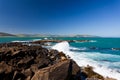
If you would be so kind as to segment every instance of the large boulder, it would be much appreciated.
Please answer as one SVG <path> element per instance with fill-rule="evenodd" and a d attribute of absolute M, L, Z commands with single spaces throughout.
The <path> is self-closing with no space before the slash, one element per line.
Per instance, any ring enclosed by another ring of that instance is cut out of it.
<path fill-rule="evenodd" d="M 79 67 L 74 61 L 70 60 L 67 60 L 60 62 L 49 67 L 48 67 L 38 70 L 32 78 L 31 80 L 76 80 L 74 79 L 78 76 L 75 76 L 79 73 L 80 69 Z"/>

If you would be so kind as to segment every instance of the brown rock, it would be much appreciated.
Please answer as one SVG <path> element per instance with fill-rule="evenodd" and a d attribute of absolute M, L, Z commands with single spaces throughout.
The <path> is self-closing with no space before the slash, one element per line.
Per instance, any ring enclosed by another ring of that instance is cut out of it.
<path fill-rule="evenodd" d="M 26 68 L 30 67 L 30 65 L 34 63 L 34 58 L 32 57 L 25 57 L 25 58 L 20 60 L 17 64 L 18 64 L 18 67 L 22 67 Z"/>
<path fill-rule="evenodd" d="M 12 66 L 8 66 L 3 60 L 0 64 L 0 80 L 12 80 L 13 74 Z"/>
<path fill-rule="evenodd" d="M 106 80 L 117 80 L 117 79 L 106 77 L 108 78 L 103 79 Z"/>
<path fill-rule="evenodd" d="M 76 76 L 77 72 L 79 72 L 80 69 L 73 61 L 69 60 L 65 60 L 67 61 L 63 61 L 53 65 L 49 67 L 48 67 L 38 70 L 32 78 L 31 80 L 69 80 L 72 79 L 70 78 L 75 79 L 75 74 Z"/>
<path fill-rule="evenodd" d="M 21 80 L 25 80 L 26 77 L 25 76 L 23 73 L 16 71 L 15 71 L 12 79 L 10 80 L 19 80 L 17 79 Z"/>
<path fill-rule="evenodd" d="M 20 43 L 7 43 L 5 44 L 0 44 L 0 80 L 84 80 L 88 78 L 96 78 L 104 80 L 102 79 L 104 78 L 100 75 L 94 72 L 91 67 L 87 67 L 82 70 L 80 68 L 74 61 L 67 58 L 63 52 L 59 52 L 56 50 L 49 50 L 40 46 L 33 46 L 23 45 Z M 48 41 L 43 41 L 46 42 Z"/>
<path fill-rule="evenodd" d="M 104 80 L 104 77 L 93 71 L 93 67 L 92 67 L 88 65 L 88 66 L 83 68 L 82 73 L 85 74 L 86 74 L 87 78 L 93 78 L 100 79 Z"/>

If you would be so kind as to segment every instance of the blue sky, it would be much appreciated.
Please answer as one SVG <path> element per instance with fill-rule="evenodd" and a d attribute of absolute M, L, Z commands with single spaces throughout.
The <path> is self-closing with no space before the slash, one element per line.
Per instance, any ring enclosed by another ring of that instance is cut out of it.
<path fill-rule="evenodd" d="M 120 0 L 0 0 L 0 32 L 17 33 L 23 33 L 34 34 L 38 33 L 45 34 L 63 34 L 61 35 L 68 34 L 87 34 L 101 36 L 116 37 L 120 37 Z"/>

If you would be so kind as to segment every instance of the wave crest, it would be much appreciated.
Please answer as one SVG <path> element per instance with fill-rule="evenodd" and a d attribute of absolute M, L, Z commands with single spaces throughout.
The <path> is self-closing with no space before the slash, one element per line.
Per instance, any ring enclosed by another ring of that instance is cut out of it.
<path fill-rule="evenodd" d="M 108 66 L 113 64 L 116 65 L 120 65 L 119 61 L 118 63 L 113 63 L 109 62 L 109 64 L 107 64 L 104 62 L 98 61 L 93 59 L 96 58 L 105 58 L 105 56 L 107 60 L 107 57 L 111 58 L 115 58 L 119 59 L 120 57 L 120 56 L 108 54 L 97 53 L 83 52 L 76 52 L 70 51 L 71 47 L 67 41 L 65 41 L 63 42 L 58 43 L 51 48 L 54 49 L 55 49 L 59 51 L 63 51 L 66 55 L 69 55 L 75 62 L 76 60 L 76 63 L 80 66 L 85 66 L 89 65 L 94 67 L 94 71 L 104 76 L 105 77 L 109 77 L 116 78 L 118 80 L 120 79 L 120 75 L 119 70 L 115 69 L 112 69 Z"/>

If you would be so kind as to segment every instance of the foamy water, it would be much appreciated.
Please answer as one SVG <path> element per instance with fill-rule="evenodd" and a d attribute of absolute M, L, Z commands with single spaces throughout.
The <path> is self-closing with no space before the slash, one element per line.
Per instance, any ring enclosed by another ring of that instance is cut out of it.
<path fill-rule="evenodd" d="M 120 64 L 120 62 L 114 62 L 116 63 L 112 62 L 108 62 L 106 61 L 112 58 L 115 59 L 120 59 L 120 56 L 109 54 L 102 54 L 98 52 L 91 53 L 89 52 L 74 52 L 69 50 L 72 48 L 69 44 L 68 42 L 64 41 L 65 42 L 58 43 L 52 47 L 52 49 L 56 49 L 56 50 L 64 52 L 65 54 L 70 56 L 75 62 L 76 60 L 76 63 L 80 66 L 86 66 L 88 65 L 93 66 L 95 72 L 99 73 L 100 74 L 105 77 L 110 77 L 114 78 L 118 80 L 120 80 L 120 75 L 119 70 L 114 68 L 115 69 L 109 67 L 112 66 L 119 66 Z M 102 61 L 104 62 L 98 60 L 101 58 L 106 60 Z M 72 49 L 76 49 L 78 48 L 74 48 Z"/>
<path fill-rule="evenodd" d="M 33 39 L 33 41 L 38 41 L 43 39 Z"/>
<path fill-rule="evenodd" d="M 20 43 L 27 42 L 31 42 L 29 41 L 22 41 L 16 40 L 11 42 L 22 42 Z"/>

